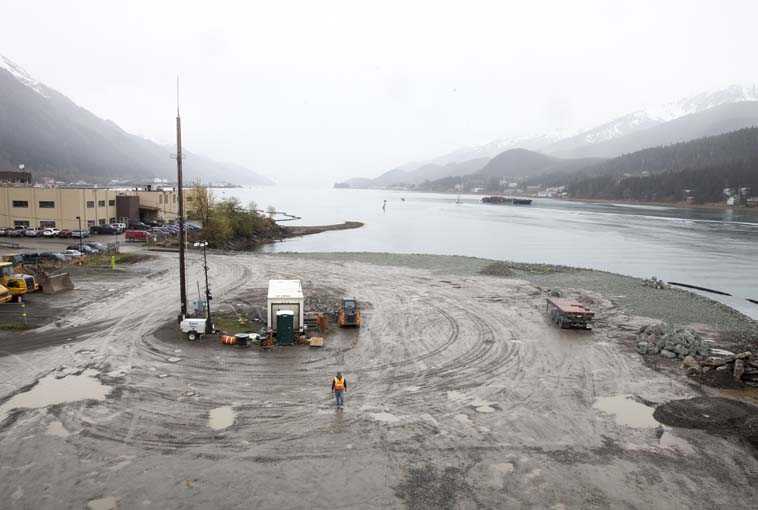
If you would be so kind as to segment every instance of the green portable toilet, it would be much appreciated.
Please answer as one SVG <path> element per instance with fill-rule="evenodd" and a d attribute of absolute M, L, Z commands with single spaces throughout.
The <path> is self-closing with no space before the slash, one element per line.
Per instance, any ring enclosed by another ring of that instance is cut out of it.
<path fill-rule="evenodd" d="M 294 341 L 294 312 L 290 310 L 283 310 L 276 313 L 277 327 L 276 332 L 277 343 L 280 345 L 291 345 Z"/>

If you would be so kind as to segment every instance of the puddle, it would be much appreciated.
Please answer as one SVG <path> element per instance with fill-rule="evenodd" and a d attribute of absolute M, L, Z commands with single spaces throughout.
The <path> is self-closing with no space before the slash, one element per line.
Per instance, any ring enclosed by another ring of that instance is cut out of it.
<path fill-rule="evenodd" d="M 400 422 L 400 418 L 392 414 L 385 412 L 380 412 L 378 413 L 369 413 L 370 416 L 375 420 L 380 422 L 392 424 Z"/>
<path fill-rule="evenodd" d="M 653 417 L 654 408 L 649 407 L 634 400 L 629 395 L 618 395 L 614 396 L 598 398 L 592 407 L 604 413 L 613 415 L 617 424 L 638 428 L 649 428 L 658 426 L 659 424 Z"/>
<path fill-rule="evenodd" d="M 49 435 L 60 437 L 64 438 L 69 436 L 70 433 L 64 426 L 60 421 L 52 421 L 48 426 L 46 432 Z"/>
<path fill-rule="evenodd" d="M 468 416 L 464 414 L 458 414 L 454 416 L 454 419 L 460 423 L 466 425 L 472 425 L 472 423 Z"/>
<path fill-rule="evenodd" d="M 102 498 L 91 500 L 87 503 L 87 510 L 118 510 L 118 498 L 111 496 Z"/>
<path fill-rule="evenodd" d="M 236 417 L 236 413 L 231 406 L 224 406 L 212 409 L 209 412 L 208 426 L 215 430 L 222 430 L 231 426 L 234 422 Z"/>
<path fill-rule="evenodd" d="M 17 394 L 0 406 L 0 421 L 4 420 L 8 412 L 14 409 L 24 408 L 33 409 L 46 407 L 51 405 L 86 400 L 96 400 L 103 401 L 113 388 L 103 384 L 92 376 L 99 374 L 94 370 L 88 370 L 80 375 L 71 375 L 58 379 L 53 373 L 41 379 L 28 391 Z"/>
<path fill-rule="evenodd" d="M 690 443 L 684 439 L 673 434 L 670 427 L 665 427 L 664 431 L 659 440 L 659 447 L 676 450 L 683 454 L 692 454 L 696 452 Z"/>
<path fill-rule="evenodd" d="M 497 473 L 502 474 L 511 474 L 514 469 L 514 465 L 508 461 L 504 463 L 500 463 L 491 465 L 490 468 Z"/>
<path fill-rule="evenodd" d="M 743 388 L 741 389 L 723 389 L 719 390 L 720 394 L 725 397 L 751 401 L 754 404 L 758 404 L 758 388 Z"/>

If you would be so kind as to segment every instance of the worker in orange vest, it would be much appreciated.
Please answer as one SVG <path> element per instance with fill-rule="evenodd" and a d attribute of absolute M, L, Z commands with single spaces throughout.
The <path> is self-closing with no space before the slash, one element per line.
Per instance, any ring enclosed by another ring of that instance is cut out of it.
<path fill-rule="evenodd" d="M 344 377 L 341 372 L 337 372 L 337 376 L 333 378 L 332 383 L 332 391 L 335 396 L 336 401 L 336 405 L 338 409 L 343 409 L 343 393 L 347 391 L 347 383 Z"/>

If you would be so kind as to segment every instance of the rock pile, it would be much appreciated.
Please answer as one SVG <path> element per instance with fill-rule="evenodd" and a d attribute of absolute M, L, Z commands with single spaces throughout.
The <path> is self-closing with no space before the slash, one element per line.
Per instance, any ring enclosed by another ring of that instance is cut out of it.
<path fill-rule="evenodd" d="M 668 289 L 669 285 L 665 282 L 661 280 L 654 276 L 649 279 L 644 279 L 642 285 L 648 287 L 658 289 Z"/>
<path fill-rule="evenodd" d="M 710 355 L 710 348 L 699 334 L 687 328 L 675 328 L 658 324 L 643 326 L 638 333 L 637 351 L 643 354 L 659 354 L 670 359 L 677 358 L 683 359 L 688 356 L 697 357 L 704 357 Z"/>
<path fill-rule="evenodd" d="M 748 351 L 736 354 L 718 349 L 711 349 L 699 334 L 687 328 L 676 328 L 661 324 L 645 325 L 638 331 L 637 342 L 637 351 L 644 355 L 653 355 L 657 354 L 672 359 L 682 359 L 681 368 L 687 370 L 690 375 L 703 375 L 711 372 L 708 377 L 715 374 L 720 382 L 730 378 L 736 383 L 758 388 L 758 357 L 753 357 L 752 353 Z"/>
<path fill-rule="evenodd" d="M 706 373 L 711 370 L 720 371 L 725 371 L 731 373 L 735 382 L 741 382 L 748 386 L 754 387 L 758 387 L 758 359 L 754 358 L 751 352 L 747 351 L 742 353 L 708 357 L 699 364 L 699 368 L 702 373 Z"/>

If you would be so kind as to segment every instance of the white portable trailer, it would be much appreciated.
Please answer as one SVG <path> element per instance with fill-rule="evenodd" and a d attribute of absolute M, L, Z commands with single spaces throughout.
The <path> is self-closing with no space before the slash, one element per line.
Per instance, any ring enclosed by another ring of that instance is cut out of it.
<path fill-rule="evenodd" d="M 300 280 L 269 280 L 267 307 L 267 322 L 269 330 L 276 331 L 276 316 L 278 311 L 292 311 L 294 316 L 293 330 L 297 332 L 302 331 L 304 326 L 304 297 Z"/>

